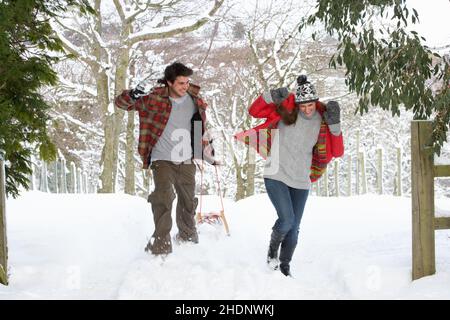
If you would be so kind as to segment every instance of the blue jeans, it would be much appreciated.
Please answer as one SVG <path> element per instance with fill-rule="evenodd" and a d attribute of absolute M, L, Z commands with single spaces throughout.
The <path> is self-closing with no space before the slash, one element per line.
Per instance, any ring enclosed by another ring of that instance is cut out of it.
<path fill-rule="evenodd" d="M 309 190 L 292 188 L 288 186 L 283 182 L 266 178 L 264 180 L 268 195 L 276 210 L 278 217 L 272 229 L 273 233 L 271 239 L 278 239 L 281 243 L 281 249 L 279 259 L 281 263 L 287 265 L 290 263 L 298 241 L 299 227 L 309 193 Z"/>

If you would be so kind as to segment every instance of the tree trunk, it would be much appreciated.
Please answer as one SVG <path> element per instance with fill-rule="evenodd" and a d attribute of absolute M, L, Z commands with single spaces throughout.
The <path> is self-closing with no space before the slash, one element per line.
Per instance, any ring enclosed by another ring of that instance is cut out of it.
<path fill-rule="evenodd" d="M 136 152 L 135 147 L 135 138 L 134 134 L 135 122 L 134 112 L 130 111 L 128 114 L 126 133 L 125 164 L 125 193 L 133 195 L 136 195 L 135 178 L 135 167 L 134 152 Z M 117 63 L 117 68 L 115 78 L 115 86 L 114 91 L 116 96 L 122 93 L 127 87 L 127 73 L 129 66 L 130 68 L 130 74 L 135 75 L 134 66 L 130 66 L 130 49 L 128 46 L 124 46 L 120 51 Z M 114 168 L 115 172 L 117 172 L 118 159 L 119 139 L 125 112 L 116 108 L 115 111 L 115 119 L 114 128 L 115 132 L 114 147 L 114 155 L 115 159 Z M 130 25 L 125 25 L 121 37 L 127 37 L 131 29 Z"/>
<path fill-rule="evenodd" d="M 243 167 L 241 166 L 236 166 L 236 184 L 237 182 L 235 201 L 237 201 L 245 198 L 245 194 L 246 190 L 245 191 L 244 181 L 242 177 L 242 173 Z"/>
<path fill-rule="evenodd" d="M 110 79 L 104 67 L 100 64 L 93 67 L 93 72 L 96 77 L 98 103 L 103 112 L 103 119 L 105 143 L 102 152 L 101 165 L 102 171 L 100 175 L 101 184 L 98 190 L 99 193 L 113 193 L 115 190 L 115 182 L 117 171 L 116 165 L 117 159 L 117 149 L 115 146 L 116 133 L 115 126 L 116 122 L 113 102 L 110 96 Z M 93 52 L 97 61 L 105 63 L 109 65 L 112 62 L 108 60 L 108 54 L 102 46 L 101 43 L 96 43 Z M 95 31 L 102 36 L 103 32 L 102 17 L 100 13 L 95 22 Z M 97 0 L 95 2 L 95 8 L 99 13 L 101 1 Z"/>
<path fill-rule="evenodd" d="M 115 190 L 115 181 L 116 171 L 114 170 L 115 166 L 114 162 L 118 160 L 115 156 L 114 150 L 115 132 L 114 127 L 115 123 L 114 110 L 108 110 L 109 102 L 108 83 L 108 79 L 104 73 L 97 78 L 98 101 L 103 111 L 104 117 L 103 121 L 104 125 L 104 132 L 105 142 L 102 150 L 101 165 L 102 170 L 100 177 L 101 184 L 98 190 L 99 193 L 113 193 Z"/>
<path fill-rule="evenodd" d="M 136 195 L 135 182 L 135 170 L 134 151 L 135 153 L 134 143 L 135 139 L 134 132 L 135 125 L 134 120 L 134 113 L 129 112 L 128 115 L 126 137 L 126 145 L 125 168 L 125 194 Z"/>
<path fill-rule="evenodd" d="M 4 158 L 4 154 L 3 150 L 0 150 L 0 283 L 7 285 L 8 283 L 8 267 L 7 260 L 8 256 L 7 241 L 6 218 L 6 188 L 5 177 Z"/>

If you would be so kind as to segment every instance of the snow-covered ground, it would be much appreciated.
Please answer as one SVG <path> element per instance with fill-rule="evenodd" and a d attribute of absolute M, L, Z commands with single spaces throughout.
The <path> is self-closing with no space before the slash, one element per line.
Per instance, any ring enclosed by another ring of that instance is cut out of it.
<path fill-rule="evenodd" d="M 28 191 L 16 200 L 7 200 L 10 287 L 0 286 L 0 299 L 258 299 L 450 299 L 450 230 L 436 231 L 436 275 L 411 282 L 411 199 L 371 195 L 347 198 L 309 198 L 301 227 L 299 243 L 291 266 L 294 278 L 287 278 L 265 266 L 265 258 L 271 227 L 275 219 L 275 212 L 265 193 L 237 202 L 225 201 L 225 212 L 230 226 L 231 236 L 226 236 L 222 226 L 201 225 L 199 245 L 185 244 L 174 247 L 174 252 L 163 261 L 144 253 L 143 249 L 153 228 L 150 205 L 143 199 L 120 194 L 59 195 Z M 215 210 L 220 206 L 217 197 L 208 197 L 205 201 L 206 211 Z M 450 208 L 450 199 L 439 199 L 437 203 L 442 209 Z M 177 231 L 174 223 L 173 234 Z"/>

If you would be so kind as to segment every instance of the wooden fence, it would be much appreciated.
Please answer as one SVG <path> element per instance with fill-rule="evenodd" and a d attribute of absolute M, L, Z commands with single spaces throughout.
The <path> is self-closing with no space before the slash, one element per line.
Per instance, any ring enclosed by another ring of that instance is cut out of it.
<path fill-rule="evenodd" d="M 30 182 L 29 186 L 30 190 L 38 190 L 43 192 L 60 193 L 96 193 L 96 186 L 91 183 L 86 172 L 79 168 L 72 162 L 67 166 L 65 159 L 59 159 L 51 163 L 46 163 L 48 162 L 33 160 L 33 173 L 31 177 L 29 177 Z"/>
<path fill-rule="evenodd" d="M 450 165 L 434 165 L 434 153 L 430 139 L 432 135 L 432 122 L 428 121 L 412 121 L 411 128 L 411 159 L 412 163 L 411 167 L 412 185 L 412 279 L 415 280 L 425 276 L 433 275 L 435 271 L 435 230 L 450 229 L 450 217 L 435 217 L 434 188 L 434 178 L 445 177 L 450 177 Z"/>
<path fill-rule="evenodd" d="M 328 166 L 327 170 L 321 179 L 312 184 L 312 193 L 319 196 L 339 196 L 343 195 L 348 196 L 365 194 L 369 192 L 369 188 L 366 159 L 366 153 L 362 151 L 357 150 L 356 155 L 349 154 L 345 158 L 333 160 Z M 384 174 L 384 152 L 382 148 L 376 149 L 375 163 L 371 166 L 375 168 L 375 184 L 374 189 L 377 194 L 385 194 L 388 192 L 383 180 Z M 396 196 L 403 196 L 402 171 L 402 152 L 400 146 L 394 150 L 396 159 L 395 164 L 394 187 L 392 193 Z M 341 187 L 339 171 L 347 166 L 345 179 L 347 184 Z M 332 175 L 333 183 L 329 183 L 330 174 Z M 373 175 L 369 177 L 373 178 Z"/>

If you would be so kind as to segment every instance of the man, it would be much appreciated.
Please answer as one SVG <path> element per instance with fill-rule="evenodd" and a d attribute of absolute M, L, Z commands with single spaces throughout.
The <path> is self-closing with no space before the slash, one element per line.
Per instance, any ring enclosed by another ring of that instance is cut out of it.
<path fill-rule="evenodd" d="M 211 142 L 203 138 L 206 124 L 206 104 L 199 95 L 200 87 L 190 83 L 189 77 L 193 74 L 193 70 L 178 62 L 176 62 L 166 67 L 163 79 L 158 81 L 165 86 L 155 87 L 147 95 L 139 84 L 134 90 L 126 90 L 115 99 L 115 106 L 128 111 L 135 110 L 139 112 L 140 128 L 138 151 L 143 161 L 143 168 L 147 169 L 149 165 L 152 170 L 155 186 L 154 191 L 149 195 L 148 200 L 151 204 L 154 217 L 155 231 L 145 249 L 155 255 L 165 255 L 172 252 L 172 244 L 170 234 L 172 223 L 172 203 L 175 198 L 173 187 L 177 194 L 176 222 L 178 229 L 176 241 L 198 243 L 198 236 L 195 223 L 195 212 L 198 200 L 195 196 L 195 175 L 196 167 L 192 159 L 203 159 L 212 164 L 216 164 Z"/>

